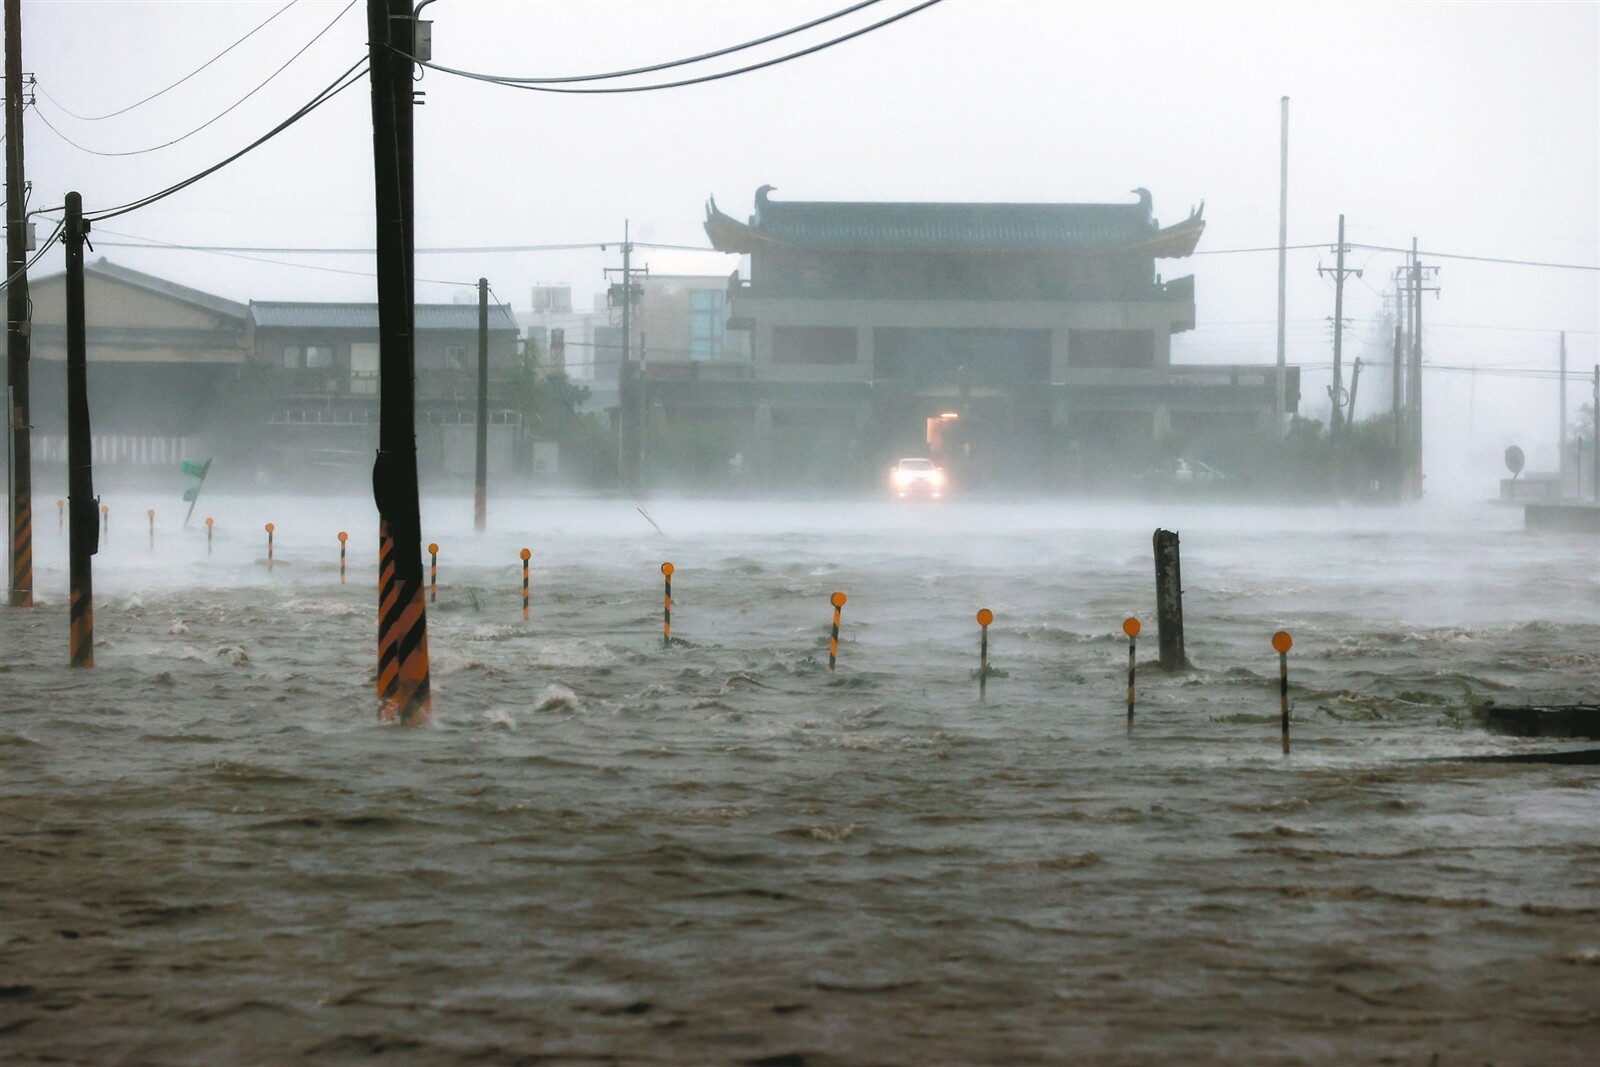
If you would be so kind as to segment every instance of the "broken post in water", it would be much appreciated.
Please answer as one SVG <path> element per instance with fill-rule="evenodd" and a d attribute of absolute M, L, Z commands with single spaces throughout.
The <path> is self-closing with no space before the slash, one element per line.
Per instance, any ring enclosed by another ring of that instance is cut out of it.
<path fill-rule="evenodd" d="M 1156 588 L 1159 663 L 1162 669 L 1170 671 L 1187 669 L 1189 665 L 1184 650 L 1181 577 L 1179 551 L 1179 535 L 1175 532 L 1157 529 L 1153 536 Z"/>

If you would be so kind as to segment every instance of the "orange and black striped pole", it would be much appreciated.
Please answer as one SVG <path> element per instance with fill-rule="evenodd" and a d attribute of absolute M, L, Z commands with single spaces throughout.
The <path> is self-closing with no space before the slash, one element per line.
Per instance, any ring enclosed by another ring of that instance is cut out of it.
<path fill-rule="evenodd" d="M 416 297 L 414 279 L 413 61 L 410 45 L 414 0 L 367 0 L 373 151 L 379 359 L 379 418 L 378 451 L 373 471 L 374 498 L 379 517 L 380 583 L 378 621 L 378 671 L 379 719 L 417 726 L 428 722 L 432 713 L 418 483 L 415 406 Z"/>
<path fill-rule="evenodd" d="M 73 667 L 93 667 L 93 637 L 92 556 L 97 552 L 100 531 L 96 513 L 98 500 L 93 494 L 91 436 L 87 387 L 87 358 L 83 248 L 89 224 L 83 220 L 81 194 L 69 192 L 66 198 L 65 238 L 66 252 L 65 302 L 68 439 L 68 487 L 72 521 L 69 530 L 69 610 L 70 662 Z M 100 512 L 108 517 L 108 507 Z"/>
<path fill-rule="evenodd" d="M 344 531 L 340 531 L 337 536 L 339 543 L 339 572 L 340 584 L 346 584 L 346 545 L 348 538 L 348 533 Z"/>
<path fill-rule="evenodd" d="M 212 555 L 214 519 L 210 517 L 205 518 L 207 548 L 208 556 Z"/>
<path fill-rule="evenodd" d="M 664 646 L 671 644 L 672 576 L 676 570 L 672 562 L 662 562 L 660 570 L 664 577 L 664 607 L 663 640 Z"/>
<path fill-rule="evenodd" d="M 830 602 L 834 610 L 829 645 L 829 668 L 830 673 L 835 671 L 838 648 L 838 640 L 842 610 L 847 601 L 846 593 L 837 590 L 830 596 Z"/>
<path fill-rule="evenodd" d="M 147 509 L 147 517 L 149 529 L 149 546 L 152 551 L 154 548 L 154 525 L 155 509 Z"/>
<path fill-rule="evenodd" d="M 1280 667 L 1280 708 L 1282 753 L 1286 755 L 1290 753 L 1290 714 L 1288 688 L 1287 655 L 1293 644 L 1292 636 L 1287 631 L 1277 631 L 1272 637 L 1272 647 L 1279 653 Z"/>
<path fill-rule="evenodd" d="M 270 522 L 265 524 L 265 531 L 267 535 L 267 564 L 270 572 L 274 567 L 274 540 L 275 524 Z"/>
<path fill-rule="evenodd" d="M 993 612 L 989 609 L 985 608 L 978 611 L 976 619 L 981 628 L 980 645 L 980 667 L 979 671 L 980 689 L 980 700 L 986 696 L 986 688 L 987 678 L 990 672 L 988 664 L 988 628 L 993 620 Z"/>
<path fill-rule="evenodd" d="M 522 616 L 525 621 L 529 618 L 529 601 L 530 597 L 529 580 L 529 563 L 531 556 L 531 551 L 525 547 L 520 550 L 520 558 L 522 562 Z"/>
<path fill-rule="evenodd" d="M 1129 639 L 1129 649 L 1127 683 L 1127 724 L 1129 731 L 1133 727 L 1135 712 L 1135 688 L 1136 640 L 1142 628 L 1138 618 L 1130 617 L 1124 620 L 1123 630 Z"/>
<path fill-rule="evenodd" d="M 430 586 L 429 603 L 435 603 L 437 596 L 437 559 L 439 548 L 438 543 L 429 543 L 428 548 L 431 560 L 430 567 Z"/>
<path fill-rule="evenodd" d="M 12 532 L 12 542 L 11 605 L 17 607 L 31 607 L 33 603 L 33 570 L 31 544 L 32 536 L 31 489 L 14 487 L 15 508 Z M 18 467 L 12 471 L 14 477 L 22 469 Z M 13 443 L 18 438 L 14 434 Z"/>

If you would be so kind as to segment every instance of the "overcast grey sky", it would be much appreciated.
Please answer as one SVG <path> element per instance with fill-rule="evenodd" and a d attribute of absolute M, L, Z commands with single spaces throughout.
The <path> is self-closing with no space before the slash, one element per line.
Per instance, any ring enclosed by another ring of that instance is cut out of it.
<path fill-rule="evenodd" d="M 816 56 L 713 84 L 655 93 L 581 97 L 522 92 L 428 72 L 417 127 L 418 245 L 596 242 L 619 239 L 625 217 L 644 240 L 701 245 L 704 198 L 743 218 L 757 185 L 774 184 L 777 199 L 1128 201 L 1135 186 L 1151 189 L 1158 218 L 1175 222 L 1203 199 L 1208 225 L 1201 252 L 1276 244 L 1279 97 L 1291 96 L 1289 243 L 1327 246 L 1289 254 L 1289 361 L 1316 366 L 1331 360 L 1332 283 L 1321 277 L 1342 211 L 1350 241 L 1517 259 L 1600 264 L 1600 4 L 1107 4 L 948 0 L 932 9 Z M 43 90 L 25 132 L 34 208 L 80 189 L 90 210 L 122 204 L 179 180 L 242 146 L 306 100 L 365 51 L 364 2 L 358 3 L 268 86 L 206 130 L 164 150 L 111 159 L 72 148 L 42 122 L 97 151 L 141 150 L 188 132 L 243 96 L 339 15 L 346 3 L 302 0 L 203 73 L 149 104 L 102 122 L 73 118 L 121 109 L 190 72 L 285 3 L 69 2 L 24 2 L 25 65 Z M 102 242 L 126 234 L 183 244 L 362 247 L 372 238 L 369 99 L 364 81 L 262 149 L 176 196 L 103 225 Z M 842 7 L 845 2 L 438 2 L 429 7 L 437 63 L 515 76 L 587 73 L 670 59 L 758 36 Z M 1588 370 L 1600 356 L 1600 274 L 1442 259 L 1441 294 L 1426 305 L 1432 364 L 1554 368 L 1557 331 L 1566 329 L 1572 366 Z M 1436 371 L 1426 378 L 1432 485 L 1483 495 L 1507 443 L 1521 443 L 1535 468 L 1554 464 L 1555 383 Z M 1199 328 L 1174 340 L 1177 360 L 1268 363 L 1275 357 L 1275 254 L 1207 254 L 1159 265 L 1165 276 L 1196 274 Z M 370 259 L 263 255 L 357 274 L 265 264 L 211 254 L 100 247 L 108 259 L 238 299 L 371 299 Z M 419 277 L 469 282 L 485 274 L 503 298 L 525 309 L 533 282 L 570 281 L 580 303 L 598 288 L 613 252 L 422 257 Z M 1398 256 L 1359 250 L 1349 263 L 1366 271 L 1346 289 L 1352 356 L 1388 359 L 1364 343 Z M 1304 413 L 1326 413 L 1326 371 L 1308 371 Z M 840 25 L 859 25 L 910 4 L 886 0 Z M 1388 391 L 1375 374 L 1362 380 L 1364 413 Z M 452 286 L 423 284 L 420 299 L 451 300 Z M 1589 394 L 1587 382 L 1569 385 L 1573 408 Z"/>

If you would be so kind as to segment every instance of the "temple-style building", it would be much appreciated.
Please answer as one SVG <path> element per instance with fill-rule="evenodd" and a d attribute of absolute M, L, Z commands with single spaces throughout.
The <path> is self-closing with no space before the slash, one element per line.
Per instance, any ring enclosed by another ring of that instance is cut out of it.
<path fill-rule="evenodd" d="M 731 407 L 744 408 L 748 458 L 774 474 L 817 463 L 875 470 L 897 456 L 931 454 L 972 484 L 1032 486 L 1070 483 L 1107 466 L 1136 467 L 1164 439 L 1271 430 L 1274 418 L 1275 368 L 1172 364 L 1171 336 L 1196 325 L 1193 275 L 1162 280 L 1156 262 L 1191 256 L 1204 230 L 1203 206 L 1165 228 L 1153 218 L 1151 195 L 1140 188 L 1133 203 L 1079 204 L 809 202 L 776 200 L 765 185 L 755 195 L 755 213 L 742 223 L 708 202 L 705 229 L 716 250 L 747 255 L 749 266 L 730 279 L 726 333 L 747 335 L 727 349 L 749 354 L 746 375 L 721 374 L 714 388 L 664 381 L 652 358 L 643 378 L 657 419 L 702 415 L 727 420 Z M 1298 376 L 1290 374 L 1290 411 L 1298 397 Z"/>

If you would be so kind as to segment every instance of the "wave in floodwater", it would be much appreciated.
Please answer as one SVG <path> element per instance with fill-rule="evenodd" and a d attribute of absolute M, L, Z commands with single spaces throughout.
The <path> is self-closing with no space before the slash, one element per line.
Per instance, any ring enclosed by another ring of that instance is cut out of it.
<path fill-rule="evenodd" d="M 65 542 L 37 532 L 39 607 L 0 613 L 0 1055 L 6 1063 L 995 1063 L 1591 1063 L 1599 1045 L 1600 777 L 1593 767 L 1462 759 L 1582 747 L 1488 735 L 1472 714 L 1482 704 L 1592 701 L 1600 654 L 1600 565 L 1591 539 L 1524 533 L 1518 513 L 1482 506 L 1359 511 L 957 502 L 922 506 L 652 502 L 658 534 L 625 501 L 494 500 L 489 531 L 473 534 L 469 499 L 430 502 L 423 537 L 441 543 L 439 595 L 428 616 L 436 723 L 416 731 L 375 724 L 375 521 L 368 501 L 212 497 L 216 539 L 207 556 L 203 528 L 113 531 L 96 562 L 96 668 L 66 669 Z M 1154 670 L 1152 529 L 1181 531 L 1190 673 Z M 1280 755 L 1274 630 L 1290 629 L 1294 750 Z M 1126 615 L 1145 619 L 1135 725 L 1126 726 Z M 979 701 L 977 608 L 990 607 L 992 677 Z M 837 673 L 826 671 L 832 591 L 847 591 Z M 662 645 L 660 562 L 674 561 L 673 644 Z M 522 546 L 533 550 L 531 619 L 520 619 Z M 339 584 L 336 532 L 351 532 L 347 584 Z M 276 523 L 273 567 L 266 566 L 264 522 Z M 113 516 L 150 504 L 112 498 Z"/>

